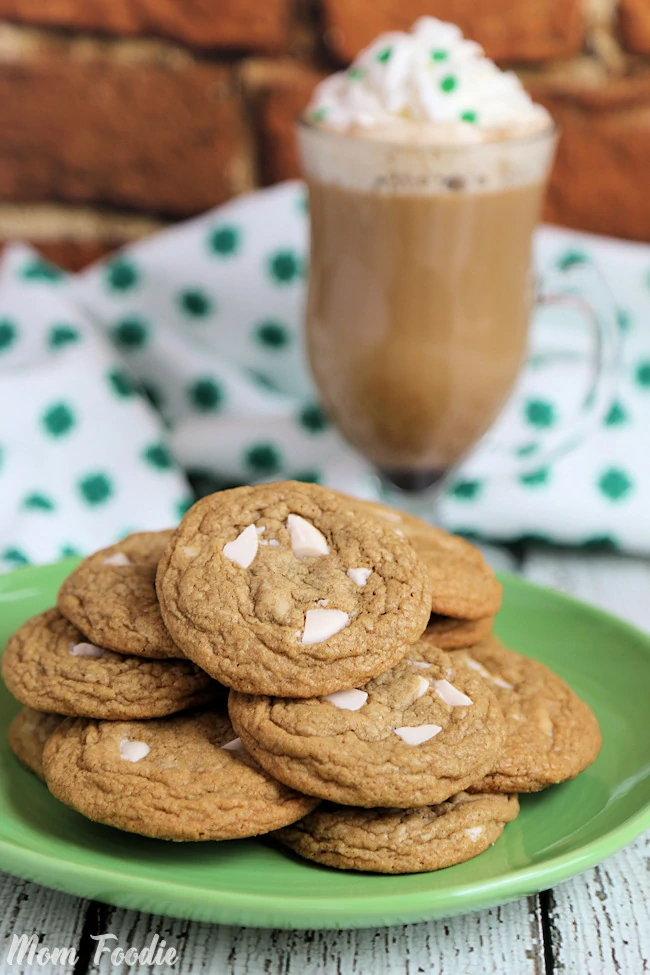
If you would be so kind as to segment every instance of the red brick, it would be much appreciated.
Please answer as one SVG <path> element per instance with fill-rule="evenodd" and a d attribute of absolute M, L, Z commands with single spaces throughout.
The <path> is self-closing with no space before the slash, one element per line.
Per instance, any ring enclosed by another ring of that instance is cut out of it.
<path fill-rule="evenodd" d="M 290 62 L 265 63 L 261 62 L 252 62 L 247 65 L 244 75 L 246 90 L 252 102 L 257 131 L 258 159 L 261 181 L 266 184 L 300 176 L 300 169 L 294 131 L 296 119 L 309 100 L 314 87 L 324 75 Z"/>
<path fill-rule="evenodd" d="M 0 199 L 15 201 L 58 201 L 107 204 L 172 215 L 195 214 L 250 187 L 251 182 L 241 110 L 228 67 L 180 58 L 171 63 L 113 58 L 96 52 L 91 55 L 70 54 L 67 50 L 49 49 L 0 63 L 0 131 L 3 135 L 0 156 Z"/>
<path fill-rule="evenodd" d="M 650 0 L 620 0 L 618 11 L 620 33 L 625 47 L 631 52 L 641 54 L 650 54 Z"/>
<path fill-rule="evenodd" d="M 650 156 L 650 75 L 637 78 L 610 80 L 598 86 L 583 86 L 569 82 L 565 86 L 536 84 L 530 85 L 533 95 L 551 111 L 560 126 L 561 138 L 546 205 L 545 218 L 549 221 L 594 232 L 641 240 L 650 241 L 650 197 L 647 191 L 648 160 Z"/>
<path fill-rule="evenodd" d="M 152 35 L 173 39 L 197 48 L 234 49 L 274 52 L 285 49 L 287 40 L 288 0 L 0 0 L 0 17 L 26 24 L 96 31 L 119 35 Z"/>
<path fill-rule="evenodd" d="M 326 26 L 325 41 L 333 54 L 343 62 L 348 62 L 381 31 L 407 29 L 419 17 L 426 14 L 457 23 L 467 36 L 481 43 L 490 57 L 497 60 L 538 62 L 548 59 L 569 57 L 581 51 L 584 34 L 581 0 L 353 0 L 322 0 Z"/>

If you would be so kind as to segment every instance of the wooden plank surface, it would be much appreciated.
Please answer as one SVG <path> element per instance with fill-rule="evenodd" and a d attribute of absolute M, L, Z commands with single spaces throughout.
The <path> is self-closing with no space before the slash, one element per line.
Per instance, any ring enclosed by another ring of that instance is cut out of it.
<path fill-rule="evenodd" d="M 12 933 L 38 934 L 41 945 L 77 947 L 80 956 L 73 975 L 106 975 L 110 972 L 218 973 L 224 975 L 491 975 L 637 975 L 650 970 L 650 839 L 646 836 L 599 867 L 552 890 L 540 898 L 522 900 L 503 907 L 445 921 L 376 930 L 308 932 L 272 931 L 207 925 L 147 915 L 94 904 L 0 875 L 0 975 L 9 975 L 19 969 L 6 963 Z M 528 579 L 561 589 L 618 614 L 650 633 L 650 563 L 613 555 L 588 555 L 544 549 L 510 550 L 486 546 L 486 554 L 499 569 L 521 569 Z M 95 965 L 96 942 L 90 935 L 115 933 L 122 947 L 144 947 L 155 933 L 179 951 L 175 966 L 113 967 L 105 954 Z M 71 966 L 52 965 L 30 969 L 39 972 L 73 973 Z"/>

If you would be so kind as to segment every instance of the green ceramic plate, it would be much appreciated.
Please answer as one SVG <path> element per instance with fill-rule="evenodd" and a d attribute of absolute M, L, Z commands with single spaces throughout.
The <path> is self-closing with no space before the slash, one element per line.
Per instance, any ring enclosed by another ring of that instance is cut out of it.
<path fill-rule="evenodd" d="M 522 811 L 494 847 L 473 861 L 434 873 L 393 877 L 339 872 L 303 862 L 263 841 L 175 844 L 144 839 L 94 824 L 55 801 L 39 781 L 19 765 L 6 745 L 6 727 L 18 707 L 1 685 L 0 772 L 0 867 L 17 875 L 58 889 L 125 907 L 201 920 L 262 927 L 313 928 L 346 928 L 406 923 L 467 912 L 537 892 L 588 868 L 630 842 L 650 824 L 650 639 L 614 618 L 558 594 L 506 576 L 504 606 L 498 620 L 498 633 L 509 645 L 546 663 L 573 686 L 597 713 L 605 742 L 597 762 L 576 780 L 521 799 Z M 23 620 L 53 603 L 57 586 L 75 562 L 21 571 L 0 578 L 0 646 Z"/>

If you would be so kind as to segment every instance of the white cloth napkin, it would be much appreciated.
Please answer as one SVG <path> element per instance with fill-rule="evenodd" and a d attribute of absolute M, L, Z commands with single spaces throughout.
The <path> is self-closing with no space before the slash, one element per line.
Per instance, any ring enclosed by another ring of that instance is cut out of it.
<path fill-rule="evenodd" d="M 375 489 L 367 464 L 345 444 L 320 411 L 306 364 L 301 337 L 307 263 L 307 213 L 303 185 L 294 181 L 231 201 L 213 212 L 141 241 L 77 276 L 65 276 L 21 244 L 7 249 L 0 271 L 0 565 L 52 561 L 71 551 L 87 552 L 132 530 L 160 528 L 177 522 L 191 495 L 182 468 L 202 492 L 249 481 L 290 477 L 312 480 L 369 496 Z M 447 527 L 501 540 L 533 536 L 571 545 L 602 542 L 635 552 L 650 552 L 650 247 L 543 227 L 538 238 L 538 266 L 577 267 L 592 261 L 601 268 L 616 301 L 625 346 L 616 402 L 574 451 L 536 469 L 531 453 L 527 475 L 507 474 L 511 461 L 482 448 L 456 475 L 435 514 Z M 567 312 L 541 316 L 534 331 L 533 359 L 495 433 L 515 454 L 581 408 L 591 359 L 582 326 Z"/>

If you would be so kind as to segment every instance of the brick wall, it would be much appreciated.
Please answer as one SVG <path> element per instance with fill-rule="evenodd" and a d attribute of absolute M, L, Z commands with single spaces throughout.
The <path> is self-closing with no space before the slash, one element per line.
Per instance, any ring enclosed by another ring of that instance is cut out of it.
<path fill-rule="evenodd" d="M 504 66 L 515 67 L 534 96 L 549 108 L 561 124 L 563 134 L 546 206 L 548 220 L 598 232 L 650 241 L 650 199 L 647 176 L 650 153 L 650 0 L 400 0 L 0 0 L 0 242 L 19 235 L 36 243 L 49 256 L 72 268 L 168 222 L 194 214 L 248 189 L 298 174 L 291 123 L 320 77 L 346 63 L 381 30 L 406 27 L 426 12 L 456 22 Z"/>

